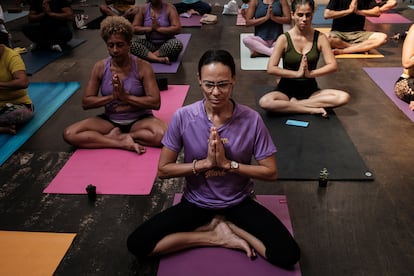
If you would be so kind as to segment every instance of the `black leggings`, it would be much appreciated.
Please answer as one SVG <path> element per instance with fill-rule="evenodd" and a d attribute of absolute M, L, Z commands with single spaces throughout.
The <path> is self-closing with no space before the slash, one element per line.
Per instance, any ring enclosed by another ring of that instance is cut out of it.
<path fill-rule="evenodd" d="M 266 259 L 271 263 L 278 266 L 286 268 L 290 268 L 299 260 L 300 254 L 300 249 L 292 236 L 288 230 L 280 221 L 276 216 L 258 202 L 249 197 L 239 204 L 235 206 L 220 210 L 212 210 L 200 208 L 184 199 L 178 204 L 171 207 L 149 219 L 136 229 L 129 237 L 127 243 L 128 249 L 135 255 L 140 258 L 145 258 L 150 254 L 158 242 L 167 235 L 174 233 L 191 231 L 210 222 L 214 216 L 221 215 L 231 222 L 259 239 L 266 246 Z"/>

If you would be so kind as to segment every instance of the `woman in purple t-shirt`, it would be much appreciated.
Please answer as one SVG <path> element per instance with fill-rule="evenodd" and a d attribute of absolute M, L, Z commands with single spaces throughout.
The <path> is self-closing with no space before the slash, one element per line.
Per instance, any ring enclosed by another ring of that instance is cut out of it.
<path fill-rule="evenodd" d="M 256 257 L 256 252 L 275 265 L 290 269 L 299 259 L 300 249 L 289 232 L 276 216 L 256 201 L 253 197 L 253 178 L 269 181 L 275 180 L 277 176 L 277 168 L 274 154 L 276 149 L 260 115 L 249 107 L 236 103 L 231 97 L 235 81 L 235 66 L 233 58 L 226 50 L 212 50 L 204 53 L 199 62 L 198 69 L 199 83 L 204 95 L 204 99 L 179 109 L 174 115 L 162 141 L 163 145 L 157 174 L 161 178 L 186 177 L 185 189 L 181 202 L 156 215 L 137 228 L 128 238 L 128 249 L 138 257 L 156 256 L 198 246 L 218 246 L 242 250 L 251 258 Z M 182 149 L 184 153 L 184 163 L 177 163 L 177 159 Z M 251 164 L 252 157 L 256 160 L 255 164 Z"/>

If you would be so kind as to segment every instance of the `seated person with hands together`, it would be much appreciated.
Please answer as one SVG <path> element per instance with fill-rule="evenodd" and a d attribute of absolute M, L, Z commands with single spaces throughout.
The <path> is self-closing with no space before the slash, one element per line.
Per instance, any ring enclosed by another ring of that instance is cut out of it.
<path fill-rule="evenodd" d="M 275 91 L 270 92 L 263 96 L 259 101 L 259 105 L 264 109 L 271 112 L 298 113 L 320 114 L 325 117 L 327 114 L 326 107 L 336 107 L 346 104 L 350 98 L 349 94 L 343 91 L 334 89 L 320 89 L 315 78 L 321 76 L 326 75 L 337 70 L 337 63 L 326 36 L 313 29 L 311 25 L 313 15 L 315 8 L 315 4 L 313 0 L 293 0 L 292 5 L 292 17 L 294 21 L 294 27 L 283 35 L 278 38 L 272 54 L 269 60 L 267 70 L 269 74 L 275 75 L 281 78 Z M 322 53 L 325 64 L 319 68 L 316 67 L 321 53 Z M 283 69 L 278 66 L 281 58 L 283 58 Z"/>
<path fill-rule="evenodd" d="M 155 117 L 151 111 L 160 109 L 160 92 L 151 65 L 147 62 L 130 54 L 130 48 L 133 31 L 131 23 L 123 17 L 117 16 L 108 16 L 101 22 L 101 36 L 106 44 L 110 57 L 99 61 L 93 67 L 88 83 L 84 92 L 82 103 L 84 109 L 105 107 L 105 113 L 98 116 L 88 118 L 74 124 L 65 129 L 64 138 L 69 144 L 82 148 L 117 148 L 134 151 L 140 154 L 145 152 L 145 146 L 159 147 L 166 128 L 166 123 Z"/>
<path fill-rule="evenodd" d="M 232 98 L 232 93 L 235 82 L 235 65 L 233 57 L 225 50 L 209 50 L 203 54 L 198 64 L 198 77 L 204 99 L 183 107 L 175 112 L 162 141 L 163 145 L 158 166 L 158 176 L 162 178 L 185 177 L 186 181 L 184 192 L 181 202 L 152 217 L 137 228 L 129 237 L 127 243 L 129 250 L 139 258 L 162 255 L 198 246 L 217 246 L 242 250 L 251 258 L 255 257 L 257 252 L 269 262 L 280 267 L 290 268 L 299 260 L 300 250 L 290 233 L 277 217 L 253 198 L 253 178 L 269 181 L 275 180 L 277 176 L 277 169 L 275 157 L 276 148 L 268 131 L 258 113 L 246 106 L 236 103 Z M 184 150 L 184 163 L 177 163 L 177 159 L 182 149 Z M 255 165 L 251 163 L 253 156 L 256 161 Z"/>
<path fill-rule="evenodd" d="M 178 57 L 183 48 L 183 43 L 174 36 L 181 32 L 181 23 L 176 9 L 172 4 L 163 2 L 162 0 L 149 0 L 149 2 L 144 6 L 140 8 L 133 21 L 134 33 L 138 35 L 145 35 L 145 38 L 137 37 L 132 40 L 131 53 L 141 58 L 152 62 L 168 64 L 172 61 L 175 61 Z"/>

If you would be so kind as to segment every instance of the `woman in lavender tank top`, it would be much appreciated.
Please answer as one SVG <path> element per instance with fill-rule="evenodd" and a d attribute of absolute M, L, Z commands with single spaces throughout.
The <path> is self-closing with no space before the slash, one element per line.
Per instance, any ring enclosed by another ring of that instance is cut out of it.
<path fill-rule="evenodd" d="M 64 130 L 64 139 L 71 145 L 82 148 L 116 148 L 134 151 L 140 154 L 145 152 L 145 146 L 160 147 L 162 138 L 166 129 L 166 123 L 157 118 L 152 114 L 152 110 L 158 110 L 160 106 L 160 94 L 151 65 L 147 62 L 130 54 L 130 49 L 133 30 L 131 23 L 126 19 L 120 16 L 109 16 L 101 22 L 101 35 L 108 49 L 109 57 L 99 61 L 94 65 L 82 99 L 82 105 L 84 109 L 105 108 L 105 113 L 98 116 L 88 118 L 73 124 Z"/>
<path fill-rule="evenodd" d="M 146 4 L 139 8 L 139 12 L 136 13 L 133 23 L 134 33 L 137 35 L 145 36 L 145 38 L 139 37 L 135 37 L 132 42 L 131 53 L 139 57 L 152 62 L 170 64 L 171 61 L 175 61 L 178 57 L 183 48 L 183 43 L 174 36 L 181 32 L 181 23 L 176 9 L 172 4 L 163 2 L 162 0 L 151 0 Z"/>
<path fill-rule="evenodd" d="M 244 251 L 249 258 L 256 258 L 256 251 L 270 263 L 285 268 L 291 268 L 300 258 L 300 249 L 290 233 L 276 216 L 253 198 L 253 178 L 273 182 L 277 176 L 277 168 L 274 154 L 276 150 L 273 141 L 258 112 L 246 106 L 237 103 L 231 98 L 235 80 L 235 63 L 231 54 L 223 50 L 209 50 L 201 57 L 198 67 L 199 83 L 205 99 L 183 107 L 177 110 L 170 122 L 162 142 L 163 146 L 158 167 L 158 176 L 162 178 L 185 177 L 185 188 L 181 202 L 152 217 L 137 228 L 129 237 L 127 243 L 128 249 L 139 258 L 162 255 L 193 247 L 208 246 L 218 246 Z M 176 162 L 182 149 L 184 153 L 184 162 Z M 256 162 L 252 163 L 252 156 Z"/>

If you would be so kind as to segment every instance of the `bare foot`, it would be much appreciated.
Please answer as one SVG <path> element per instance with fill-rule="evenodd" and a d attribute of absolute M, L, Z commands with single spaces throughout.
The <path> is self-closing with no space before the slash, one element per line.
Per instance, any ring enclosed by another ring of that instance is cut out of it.
<path fill-rule="evenodd" d="M 186 12 L 192 15 L 200 15 L 199 12 L 195 11 L 197 10 L 191 9 Z"/>
<path fill-rule="evenodd" d="M 342 49 L 332 49 L 333 54 L 336 55 L 344 54 Z"/>
<path fill-rule="evenodd" d="M 14 135 L 16 134 L 16 127 L 15 125 L 11 125 L 11 126 L 4 127 L 0 127 L 0 133 L 4 133 Z"/>
<path fill-rule="evenodd" d="M 122 140 L 121 138 L 120 142 L 123 148 L 130 151 L 134 151 L 138 153 L 138 154 L 142 154 L 146 152 L 146 148 L 143 146 L 135 142 L 132 137 L 128 134 L 124 134 L 123 136 L 122 134 Z"/>
<path fill-rule="evenodd" d="M 120 139 L 122 133 L 120 129 L 118 127 L 114 127 L 109 133 L 104 136 L 106 136 L 113 139 Z"/>
<path fill-rule="evenodd" d="M 218 239 L 219 244 L 225 248 L 238 249 L 245 251 L 248 257 L 250 258 L 254 258 L 255 254 L 248 243 L 243 239 L 236 235 L 225 222 L 219 222 L 213 230 L 216 235 Z"/>
<path fill-rule="evenodd" d="M 225 220 L 223 216 L 216 216 L 207 224 L 199 227 L 194 231 L 204 232 L 209 231 L 213 231 L 216 226 L 221 222 L 224 222 Z"/>
<path fill-rule="evenodd" d="M 165 64 L 170 65 L 171 64 L 169 58 L 167 57 L 161 57 L 161 58 L 160 62 Z"/>
<path fill-rule="evenodd" d="M 323 108 L 314 108 L 314 111 L 310 113 L 313 114 L 320 114 L 322 117 L 327 118 L 328 116 L 327 111 Z"/>
<path fill-rule="evenodd" d="M 251 51 L 250 57 L 252 58 L 261 57 L 267 57 L 267 55 L 259 53 L 255 51 Z"/>

